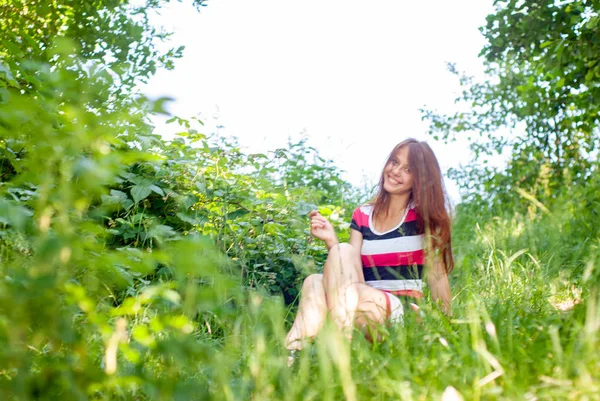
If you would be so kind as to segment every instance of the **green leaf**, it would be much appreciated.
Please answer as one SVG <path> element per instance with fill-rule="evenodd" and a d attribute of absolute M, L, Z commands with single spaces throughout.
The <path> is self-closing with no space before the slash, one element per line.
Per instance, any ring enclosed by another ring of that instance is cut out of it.
<path fill-rule="evenodd" d="M 161 240 L 166 238 L 170 238 L 176 235 L 177 234 L 175 230 L 171 227 L 167 225 L 158 225 L 154 227 L 147 233 L 147 238 L 155 238 Z"/>
<path fill-rule="evenodd" d="M 187 196 L 181 198 L 181 203 L 182 207 L 186 210 L 190 209 L 197 201 L 198 203 L 198 198 L 195 196 L 191 194 Z"/>
<path fill-rule="evenodd" d="M 147 347 L 152 348 L 156 345 L 156 340 L 147 327 L 142 325 L 138 325 L 133 328 L 132 332 L 132 336 L 134 340 L 143 345 Z"/>
<path fill-rule="evenodd" d="M 142 200 L 148 197 L 152 191 L 149 187 L 140 185 L 136 185 L 131 188 L 131 194 L 136 204 L 140 202 Z"/>
<path fill-rule="evenodd" d="M 195 184 L 195 185 L 199 192 L 204 193 L 206 193 L 206 184 L 204 182 L 198 181 Z"/>
<path fill-rule="evenodd" d="M 2 40 L 1 42 L 4 47 L 12 53 L 12 55 L 18 55 L 22 54 L 22 52 L 20 48 L 12 42 L 9 40 Z"/>
<path fill-rule="evenodd" d="M 232 220 L 243 216 L 249 213 L 249 211 L 245 209 L 241 208 L 240 208 L 236 210 L 227 214 L 227 219 L 232 219 Z"/>
<path fill-rule="evenodd" d="M 150 190 L 151 190 L 159 195 L 164 196 L 165 194 L 163 190 L 159 187 L 155 185 L 150 185 Z"/>
<path fill-rule="evenodd" d="M 600 17 L 596 15 L 596 16 L 591 17 L 589 21 L 586 24 L 586 28 L 590 30 L 592 30 L 596 28 L 598 24 L 599 18 Z"/>
<path fill-rule="evenodd" d="M 198 218 L 194 216 L 190 216 L 184 213 L 179 212 L 176 215 L 179 219 L 192 225 L 196 225 L 202 223 L 204 219 Z"/>
<path fill-rule="evenodd" d="M 318 206 L 314 204 L 305 202 L 299 202 L 296 206 L 297 215 L 300 216 L 304 216 L 311 212 L 311 211 L 319 209 L 318 208 Z"/>
<path fill-rule="evenodd" d="M 109 195 L 101 195 L 101 199 L 104 205 L 120 205 L 127 209 L 132 203 L 130 199 L 128 198 L 127 194 L 121 191 L 117 190 L 111 190 Z"/>
<path fill-rule="evenodd" d="M 174 100 L 173 98 L 165 97 L 161 97 L 151 102 L 151 110 L 153 113 L 166 115 L 170 115 L 171 114 L 167 111 L 166 104 L 166 103 L 170 102 Z"/>
<path fill-rule="evenodd" d="M 20 205 L 16 205 L 12 202 L 5 199 L 0 198 L 0 224 L 6 224 L 11 225 L 17 229 L 22 231 L 27 221 L 34 215 L 30 210 Z"/>
<path fill-rule="evenodd" d="M 594 79 L 595 71 L 592 69 L 588 71 L 585 76 L 585 81 L 588 82 L 592 81 Z"/>

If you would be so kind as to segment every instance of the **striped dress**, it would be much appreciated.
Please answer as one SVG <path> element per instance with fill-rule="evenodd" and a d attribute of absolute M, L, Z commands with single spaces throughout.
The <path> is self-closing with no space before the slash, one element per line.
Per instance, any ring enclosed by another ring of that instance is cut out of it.
<path fill-rule="evenodd" d="M 367 284 L 373 287 L 395 295 L 419 298 L 423 297 L 423 279 L 424 253 L 423 249 L 424 235 L 418 228 L 418 216 L 414 208 L 410 206 L 397 226 L 385 232 L 377 232 L 374 227 L 372 213 L 373 209 L 371 205 L 364 205 L 354 211 L 352 217 L 351 228 L 360 232 L 363 237 L 361 255 L 364 277 Z"/>

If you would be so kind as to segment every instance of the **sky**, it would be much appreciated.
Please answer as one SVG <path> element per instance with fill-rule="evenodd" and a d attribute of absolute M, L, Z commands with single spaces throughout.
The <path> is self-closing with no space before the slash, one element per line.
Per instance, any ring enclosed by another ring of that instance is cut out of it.
<path fill-rule="evenodd" d="M 351 0 L 254 0 L 211 0 L 198 13 L 189 1 L 171 3 L 154 18 L 154 23 L 173 33 L 171 44 L 185 46 L 184 57 L 176 61 L 174 71 L 160 70 L 141 90 L 150 97 L 168 96 L 174 99 L 167 108 L 173 114 L 184 118 L 198 116 L 205 123 L 204 132 L 237 137 L 245 151 L 262 153 L 286 146 L 289 138 L 308 137 L 308 143 L 345 172 L 343 177 L 354 185 L 365 187 L 376 183 L 386 158 L 394 145 L 408 137 L 427 140 L 436 153 L 443 171 L 469 161 L 468 142 L 462 141 L 451 144 L 438 143 L 427 135 L 427 124 L 421 120 L 420 107 L 450 112 L 460 89 L 457 78 L 447 71 L 447 62 L 456 63 L 458 70 L 483 78 L 483 63 L 477 56 L 485 41 L 477 28 L 485 24 L 485 17 L 493 11 L 492 0 L 373 0 L 368 2 Z M 167 138 L 176 128 L 164 125 L 164 117 L 156 116 L 157 131 Z M 456 184 L 445 180 L 454 204 L 461 199 Z"/>

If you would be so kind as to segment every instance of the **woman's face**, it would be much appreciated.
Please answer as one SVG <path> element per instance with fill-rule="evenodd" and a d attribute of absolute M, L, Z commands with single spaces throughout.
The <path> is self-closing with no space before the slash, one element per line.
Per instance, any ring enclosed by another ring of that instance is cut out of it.
<path fill-rule="evenodd" d="M 413 178 L 412 173 L 409 168 L 408 150 L 408 146 L 404 146 L 394 153 L 385 167 L 383 172 L 384 178 L 384 183 L 383 187 L 385 191 L 392 195 L 411 193 L 413 182 Z"/>

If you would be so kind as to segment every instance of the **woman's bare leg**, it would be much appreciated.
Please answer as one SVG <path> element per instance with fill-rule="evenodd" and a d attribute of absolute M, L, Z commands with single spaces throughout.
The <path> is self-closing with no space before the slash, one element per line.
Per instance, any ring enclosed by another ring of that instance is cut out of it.
<path fill-rule="evenodd" d="M 365 283 L 358 251 L 349 244 L 338 244 L 330 249 L 328 258 L 324 266 L 323 283 L 327 304 L 327 308 L 333 321 L 350 337 L 354 321 L 354 316 L 359 303 L 359 297 L 358 288 L 355 284 Z"/>
<path fill-rule="evenodd" d="M 383 291 L 373 288 L 366 284 L 355 284 L 355 290 L 358 294 L 359 300 L 355 314 L 355 318 L 354 322 L 355 326 L 361 329 L 369 341 L 373 340 L 378 336 L 372 337 L 378 325 L 383 323 L 389 318 L 388 313 L 387 296 Z"/>
<path fill-rule="evenodd" d="M 323 275 L 318 274 L 314 274 L 307 277 L 304 281 L 301 292 L 300 303 L 296 317 L 292 327 L 286 337 L 285 343 L 287 348 L 291 350 L 302 348 L 302 340 L 316 336 L 321 328 L 325 320 L 327 311 L 327 306 L 323 282 Z"/>
<path fill-rule="evenodd" d="M 361 328 L 368 322 L 382 323 L 387 317 L 386 299 L 384 293 L 365 284 L 358 251 L 348 244 L 339 244 L 331 248 L 325 265 L 323 275 L 315 274 L 308 276 L 303 284 L 298 312 L 292 327 L 286 337 L 286 347 L 291 350 L 302 348 L 302 340 L 316 336 L 323 325 L 328 311 L 333 321 L 350 337 L 352 328 L 355 323 Z"/>

